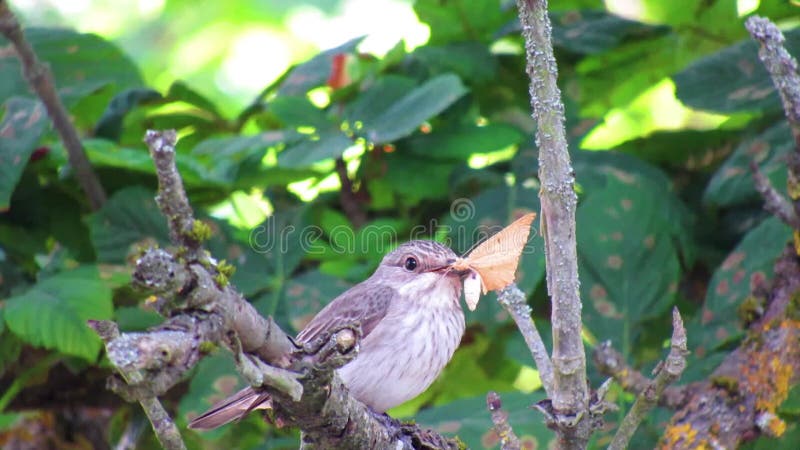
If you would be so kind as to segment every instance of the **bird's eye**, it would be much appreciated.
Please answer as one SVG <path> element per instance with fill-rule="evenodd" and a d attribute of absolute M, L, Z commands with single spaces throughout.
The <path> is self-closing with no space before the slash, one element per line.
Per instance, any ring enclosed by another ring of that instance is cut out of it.
<path fill-rule="evenodd" d="M 414 271 L 417 267 L 418 263 L 416 258 L 412 257 L 408 257 L 405 261 L 404 266 L 406 270 L 410 271 Z"/>

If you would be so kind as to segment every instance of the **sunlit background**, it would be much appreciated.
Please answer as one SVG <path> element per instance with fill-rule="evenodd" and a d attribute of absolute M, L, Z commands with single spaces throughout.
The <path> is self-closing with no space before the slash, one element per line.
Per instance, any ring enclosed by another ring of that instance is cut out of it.
<path fill-rule="evenodd" d="M 70 0 L 64 1 L 16 0 L 11 3 L 19 11 L 27 25 L 62 25 L 102 35 L 115 41 L 138 63 L 148 84 L 163 91 L 175 80 L 183 80 L 213 99 L 227 112 L 232 113 L 245 105 L 265 87 L 277 79 L 292 64 L 305 60 L 320 50 L 332 47 L 358 36 L 367 36 L 359 50 L 381 55 L 402 40 L 408 50 L 424 44 L 429 36 L 428 26 L 420 23 L 412 9 L 413 0 L 255 0 L 231 2 L 195 2 L 159 0 Z M 688 127 L 702 129 L 716 127 L 726 118 L 689 111 L 675 100 L 673 83 L 665 78 L 624 107 L 608 111 L 603 122 L 584 140 L 584 148 L 603 149 L 656 131 Z M 676 8 L 658 8 L 658 3 L 639 0 L 606 0 L 607 8 L 616 14 L 649 23 L 676 23 Z M 737 0 L 738 15 L 743 16 L 758 7 L 760 0 Z"/>

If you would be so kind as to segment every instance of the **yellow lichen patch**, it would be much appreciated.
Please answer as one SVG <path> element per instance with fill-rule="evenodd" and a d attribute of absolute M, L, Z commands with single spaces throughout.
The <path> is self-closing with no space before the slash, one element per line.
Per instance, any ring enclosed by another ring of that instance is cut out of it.
<path fill-rule="evenodd" d="M 786 430 L 787 425 L 784 421 L 777 416 L 773 416 L 770 421 L 768 425 L 768 430 L 769 434 L 776 438 L 782 436 Z"/>
<path fill-rule="evenodd" d="M 692 427 L 690 423 L 682 423 L 668 426 L 662 438 L 659 448 L 663 449 L 686 448 L 693 448 L 697 449 L 701 448 L 705 448 L 705 441 L 695 442 L 698 433 L 697 430 Z"/>

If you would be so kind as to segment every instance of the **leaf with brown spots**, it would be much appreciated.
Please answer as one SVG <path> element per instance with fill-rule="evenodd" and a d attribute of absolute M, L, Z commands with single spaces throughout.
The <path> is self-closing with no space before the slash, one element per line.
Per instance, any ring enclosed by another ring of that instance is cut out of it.
<path fill-rule="evenodd" d="M 4 117 L 0 125 L 0 211 L 6 210 L 9 206 L 11 196 L 34 150 L 38 146 L 39 139 L 47 124 L 47 118 L 42 104 L 37 101 L 19 98 L 13 98 L 8 100 L 4 106 Z"/>

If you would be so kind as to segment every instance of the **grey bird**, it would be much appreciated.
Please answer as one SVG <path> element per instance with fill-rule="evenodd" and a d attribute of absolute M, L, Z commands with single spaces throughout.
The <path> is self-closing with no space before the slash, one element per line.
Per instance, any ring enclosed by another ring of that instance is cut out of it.
<path fill-rule="evenodd" d="M 295 338 L 299 345 L 312 341 L 323 333 L 350 324 L 361 323 L 362 333 L 359 352 L 355 358 L 338 370 L 338 375 L 354 397 L 379 413 L 412 399 L 427 389 L 439 375 L 453 355 L 461 340 L 465 327 L 464 315 L 459 303 L 464 273 L 449 268 L 458 256 L 449 248 L 434 241 L 411 241 L 401 245 L 385 256 L 373 275 L 340 295 L 318 313 Z M 249 387 L 214 405 L 211 409 L 191 421 L 188 427 L 196 429 L 212 429 L 241 418 L 252 410 L 267 407 L 270 401 L 268 394 Z"/>

